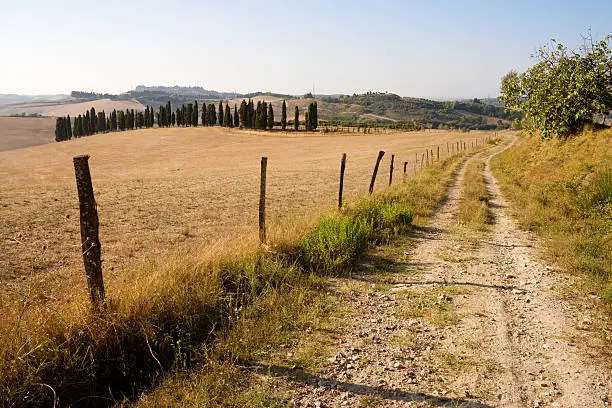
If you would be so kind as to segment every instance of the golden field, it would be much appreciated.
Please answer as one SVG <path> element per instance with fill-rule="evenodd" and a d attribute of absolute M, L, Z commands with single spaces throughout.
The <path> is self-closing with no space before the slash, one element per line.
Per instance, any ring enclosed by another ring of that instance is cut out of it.
<path fill-rule="evenodd" d="M 268 214 L 272 240 L 280 232 L 274 226 L 289 221 L 296 230 L 312 224 L 316 219 L 316 213 L 336 204 L 340 158 L 343 152 L 349 154 L 345 177 L 345 197 L 366 192 L 378 150 L 388 152 L 380 166 L 377 188 L 383 188 L 388 182 L 390 155 L 395 154 L 395 182 L 401 181 L 403 161 L 409 161 L 408 174 L 413 171 L 416 153 L 420 159 L 425 147 L 435 150 L 439 144 L 442 157 L 447 157 L 446 145 L 464 139 L 469 147 L 472 140 L 485 137 L 487 133 L 438 131 L 359 134 L 316 134 L 249 131 L 219 128 L 171 128 L 114 133 L 0 153 L 0 308 L 11 308 L 26 301 L 30 304 L 70 302 L 73 293 L 86 293 L 80 253 L 79 218 L 72 156 L 89 153 L 91 172 L 98 206 L 105 281 L 116 281 L 136 264 L 162 259 L 166 255 L 207 248 L 239 247 L 256 243 L 260 156 L 268 156 Z"/>
<path fill-rule="evenodd" d="M 0 151 L 10 150 L 55 142 L 55 118 L 31 118 L 9 117 L 0 117 Z"/>

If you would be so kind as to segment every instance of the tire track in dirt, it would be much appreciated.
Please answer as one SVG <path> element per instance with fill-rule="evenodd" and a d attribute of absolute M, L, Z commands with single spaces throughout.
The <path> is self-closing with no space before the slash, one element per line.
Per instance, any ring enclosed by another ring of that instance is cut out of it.
<path fill-rule="evenodd" d="M 519 230 L 507 211 L 505 201 L 489 168 L 490 157 L 508 147 L 497 146 L 471 157 L 462 165 L 448 191 L 448 198 L 438 210 L 429 227 L 419 229 L 400 253 L 381 246 L 362 266 L 361 272 L 348 279 L 335 279 L 333 287 L 345 301 L 348 311 L 344 333 L 338 340 L 338 350 L 316 374 L 279 367 L 270 367 L 270 371 L 289 380 L 286 387 L 293 396 L 289 404 L 301 407 L 371 406 L 392 407 L 414 406 L 505 407 L 604 407 L 611 393 L 609 375 L 588 362 L 570 338 L 575 330 L 567 313 L 567 305 L 555 295 L 555 289 L 569 278 L 559 275 L 539 260 L 536 250 L 539 243 L 532 235 Z M 484 177 L 489 190 L 492 221 L 490 230 L 475 237 L 467 237 L 457 226 L 456 215 L 462 192 L 465 168 L 470 161 L 481 158 L 485 161 Z M 393 257 L 393 266 L 375 273 L 365 273 L 378 267 L 377 260 Z"/>

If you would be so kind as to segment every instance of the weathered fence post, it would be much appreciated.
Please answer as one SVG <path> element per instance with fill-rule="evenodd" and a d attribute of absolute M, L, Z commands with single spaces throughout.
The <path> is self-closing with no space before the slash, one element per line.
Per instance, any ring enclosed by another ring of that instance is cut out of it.
<path fill-rule="evenodd" d="M 380 162 L 385 153 L 384 151 L 379 151 L 378 157 L 375 165 L 369 188 L 369 194 L 372 194 L 373 192 L 376 178 Z"/>
<path fill-rule="evenodd" d="M 450 154 L 450 149 L 448 141 L 447 144 L 447 155 Z"/>
<path fill-rule="evenodd" d="M 422 154 L 420 167 L 422 170 L 423 166 L 424 158 L 424 154 Z"/>
<path fill-rule="evenodd" d="M 89 155 L 80 155 L 73 158 L 79 202 L 80 216 L 81 241 L 82 245 L 81 249 L 85 271 L 91 302 L 94 308 L 98 309 L 104 301 L 105 293 L 102 271 L 101 258 L 101 247 L 99 239 L 99 222 L 88 162 Z"/>
<path fill-rule="evenodd" d="M 433 166 L 434 160 L 434 156 L 433 149 L 430 150 L 431 156 L 431 163 Z"/>
<path fill-rule="evenodd" d="M 439 163 L 440 159 L 440 148 L 441 147 L 437 146 L 437 160 Z"/>
<path fill-rule="evenodd" d="M 429 149 L 426 149 L 426 164 L 429 165 Z"/>
<path fill-rule="evenodd" d="M 341 164 L 340 175 L 339 187 L 338 206 L 339 211 L 342 207 L 343 184 L 344 179 L 344 175 L 346 164 L 346 153 L 342 154 Z"/>
<path fill-rule="evenodd" d="M 392 153 L 390 166 L 389 181 L 389 187 L 392 183 L 392 181 L 394 166 L 394 156 Z"/>
<path fill-rule="evenodd" d="M 261 168 L 260 189 L 259 212 L 259 233 L 260 243 L 263 244 L 266 242 L 266 222 L 265 218 L 266 192 L 266 181 L 267 161 L 267 157 L 261 157 Z"/>
<path fill-rule="evenodd" d="M 406 161 L 404 162 L 403 171 L 404 175 L 406 175 L 406 172 L 408 161 Z"/>

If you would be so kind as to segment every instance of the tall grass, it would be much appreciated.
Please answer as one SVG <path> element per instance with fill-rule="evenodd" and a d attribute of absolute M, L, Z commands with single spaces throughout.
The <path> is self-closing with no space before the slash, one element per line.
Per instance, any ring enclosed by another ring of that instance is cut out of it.
<path fill-rule="evenodd" d="M 498 177 L 505 192 L 513 203 L 521 226 L 537 233 L 545 238 L 549 255 L 567 270 L 581 276 L 587 290 L 595 292 L 612 304 L 612 148 L 612 129 L 589 132 L 564 140 L 538 141 L 536 137 L 524 137 L 513 147 L 492 161 L 493 170 Z"/>
<path fill-rule="evenodd" d="M 355 200 L 341 213 L 329 213 L 321 217 L 313 229 L 300 237 L 271 243 L 271 249 L 251 248 L 245 252 L 227 251 L 184 256 L 179 254 L 160 263 L 150 263 L 126 276 L 122 285 L 112 287 L 104 312 L 95 313 L 90 310 L 85 296 L 75 297 L 71 303 L 53 310 L 26 307 L 0 319 L 0 399 L 4 406 L 39 406 L 50 403 L 53 389 L 64 405 L 104 406 L 127 399 L 133 399 L 162 380 L 165 372 L 191 367 L 194 363 L 217 366 L 229 378 L 237 372 L 231 362 L 251 358 L 262 345 L 274 343 L 275 335 L 295 325 L 321 297 L 316 284 L 317 275 L 342 274 L 373 244 L 390 241 L 394 236 L 430 215 L 444 196 L 446 186 L 462 156 L 455 156 L 426 169 L 417 177 L 368 198 Z M 220 393 L 209 377 L 210 393 Z M 212 406 L 217 397 L 211 396 Z"/>

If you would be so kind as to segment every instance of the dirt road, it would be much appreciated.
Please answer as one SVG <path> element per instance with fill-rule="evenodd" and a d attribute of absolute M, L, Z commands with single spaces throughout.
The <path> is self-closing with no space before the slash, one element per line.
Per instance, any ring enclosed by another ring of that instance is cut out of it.
<path fill-rule="evenodd" d="M 484 173 L 490 197 L 491 227 L 485 232 L 472 237 L 457 226 L 457 207 L 462 193 L 465 162 L 448 191 L 448 199 L 439 210 L 429 226 L 421 229 L 402 247 L 393 249 L 381 247 L 362 268 L 364 272 L 346 280 L 338 280 L 336 289 L 348 302 L 347 326 L 338 342 L 337 354 L 324 362 L 322 371 L 316 374 L 277 370 L 287 381 L 294 406 L 371 406 L 390 407 L 411 406 L 522 407 L 607 407 L 612 397 L 612 377 L 588 358 L 575 339 L 580 336 L 580 326 L 590 324 L 589 318 L 559 296 L 558 288 L 568 283 L 569 278 L 545 264 L 538 255 L 539 242 L 533 236 L 518 229 L 510 215 L 497 183 L 489 169 L 490 158 L 504 147 L 497 147 L 467 160 L 485 159 Z M 381 271 L 382 260 L 390 258 L 394 260 Z M 365 272 L 378 268 L 378 273 Z"/>

